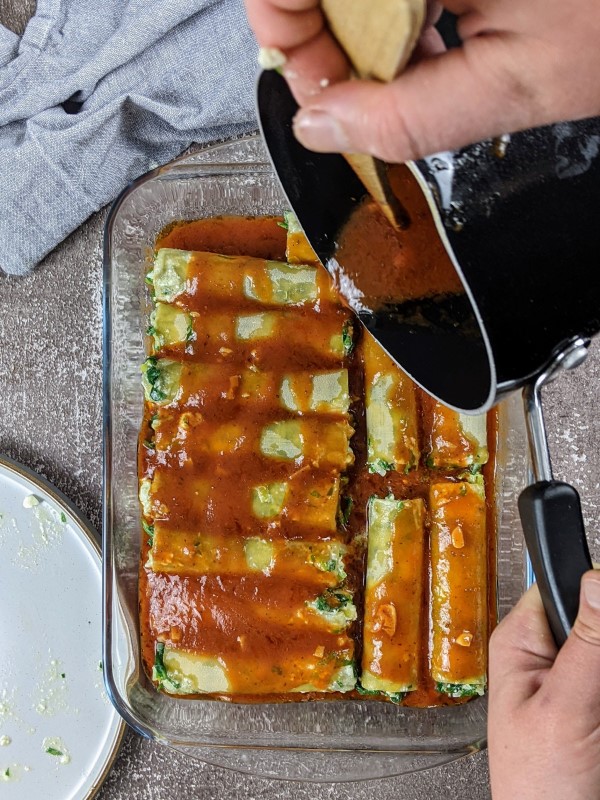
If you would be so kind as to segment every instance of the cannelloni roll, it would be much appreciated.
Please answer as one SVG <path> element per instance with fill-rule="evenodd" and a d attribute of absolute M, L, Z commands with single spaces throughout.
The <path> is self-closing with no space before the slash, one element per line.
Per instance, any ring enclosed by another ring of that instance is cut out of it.
<path fill-rule="evenodd" d="M 468 415 L 459 413 L 436 402 L 433 408 L 430 447 L 430 451 L 427 460 L 429 467 L 446 469 L 469 468 L 476 469 L 487 462 L 488 458 L 487 433 L 487 418 L 486 414 L 478 415 Z"/>
<path fill-rule="evenodd" d="M 370 334 L 365 333 L 363 343 L 365 378 L 365 393 L 368 455 L 368 467 L 370 471 L 382 475 L 391 470 L 403 471 L 407 472 L 419 464 L 418 427 L 415 387 L 411 380 L 396 366 Z"/>
<path fill-rule="evenodd" d="M 300 347 L 305 358 L 313 358 L 317 363 L 340 362 L 352 347 L 352 324 L 346 312 L 340 308 L 311 322 L 311 336 L 306 337 L 306 317 L 297 309 L 258 311 L 236 314 L 190 311 L 171 303 L 157 302 L 151 315 L 148 333 L 153 337 L 155 354 L 193 359 L 245 363 L 249 361 L 259 366 L 263 363 L 272 365 Z"/>
<path fill-rule="evenodd" d="M 246 533 L 285 535 L 295 538 L 325 536 L 336 532 L 340 497 L 340 478 L 337 472 L 325 472 L 302 468 L 289 475 L 281 475 L 276 481 L 260 475 L 249 482 L 244 469 L 227 468 L 215 469 L 209 464 L 204 471 L 199 472 L 191 465 L 160 464 L 155 468 L 151 478 L 147 477 L 140 482 L 139 496 L 146 518 L 151 522 L 168 520 L 177 527 L 195 530 L 215 529 L 227 535 Z M 228 491 L 228 502 L 215 507 L 214 498 L 222 493 L 225 486 Z M 186 491 L 182 497 L 182 485 Z"/>
<path fill-rule="evenodd" d="M 261 694 L 299 692 L 347 692 L 355 687 L 354 644 L 348 628 L 357 616 L 350 594 L 342 589 L 328 588 L 283 574 L 249 571 L 247 575 L 204 575 L 199 582 L 195 578 L 148 572 L 148 580 L 152 593 L 151 620 L 156 639 L 153 677 L 160 687 L 173 694 L 219 693 L 238 694 Z M 172 593 L 172 585 L 177 587 L 176 599 Z"/>
<path fill-rule="evenodd" d="M 244 256 L 229 256 L 212 253 L 188 251 L 162 247 L 156 253 L 153 270 L 147 275 L 157 302 L 176 303 L 190 310 L 202 311 L 208 302 L 218 302 L 224 305 L 246 303 L 260 305 L 285 306 L 311 304 L 321 299 L 334 299 L 327 272 L 322 267 L 273 261 Z"/>
<path fill-rule="evenodd" d="M 293 580 L 315 584 L 322 587 L 324 591 L 341 583 L 346 577 L 344 561 L 347 549 L 343 543 L 334 540 L 309 542 L 300 540 L 270 539 L 258 536 L 232 537 L 179 529 L 162 522 L 156 522 L 152 527 L 151 535 L 150 566 L 153 571 L 171 574 L 194 575 L 210 574 L 219 575 L 243 575 L 249 573 L 286 576 Z"/>
<path fill-rule="evenodd" d="M 350 692 L 356 684 L 353 662 L 354 649 L 351 640 L 347 639 L 341 648 L 337 642 L 321 644 L 325 636 L 316 634 L 307 641 L 308 646 L 304 652 L 285 654 L 284 638 L 279 642 L 280 650 L 268 647 L 268 656 L 259 659 L 254 656 L 250 661 L 243 651 L 238 654 L 223 654 L 219 652 L 212 655 L 157 642 L 152 677 L 163 690 L 175 695 L 196 694 L 262 695 L 275 694 L 320 692 Z"/>
<path fill-rule="evenodd" d="M 148 447 L 154 450 L 161 462 L 166 457 L 182 459 L 200 466 L 210 458 L 227 457 L 229 465 L 235 465 L 236 460 L 244 459 L 256 466 L 268 467 L 292 461 L 295 468 L 306 466 L 316 469 L 329 470 L 333 469 L 342 470 L 353 463 L 354 455 L 350 447 L 350 440 L 354 431 L 347 419 L 315 418 L 285 418 L 262 423 L 248 424 L 243 418 L 224 422 L 213 419 L 206 420 L 202 413 L 191 410 L 181 413 L 167 409 L 160 409 L 153 418 L 149 438 L 145 440 Z"/>
<path fill-rule="evenodd" d="M 365 594 L 361 686 L 366 691 L 395 696 L 416 689 L 418 684 L 420 643 L 423 633 L 423 566 L 425 509 L 421 499 L 403 501 L 389 498 L 371 498 L 368 510 L 368 553 Z"/>
<path fill-rule="evenodd" d="M 483 485 L 469 482 L 445 482 L 432 484 L 430 492 L 431 535 L 432 635 L 431 673 L 439 691 L 454 697 L 464 697 L 484 693 L 486 682 L 487 640 L 487 552 L 485 495 Z"/>

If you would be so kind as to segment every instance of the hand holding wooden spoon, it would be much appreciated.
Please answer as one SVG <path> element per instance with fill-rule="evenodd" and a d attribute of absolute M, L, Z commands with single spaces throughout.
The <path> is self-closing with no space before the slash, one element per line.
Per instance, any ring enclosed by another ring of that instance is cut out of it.
<path fill-rule="evenodd" d="M 384 85 L 368 80 L 348 81 L 349 65 L 325 26 L 318 0 L 246 0 L 249 19 L 261 45 L 280 48 L 287 56 L 284 72 L 301 107 L 295 126 L 297 137 L 308 147 L 321 151 L 365 152 L 395 163 L 446 149 L 459 147 L 480 139 L 564 119 L 582 118 L 600 113 L 600 5 L 594 0 L 449 0 L 442 5 L 459 17 L 458 25 L 463 46 L 445 53 L 439 37 L 427 22 L 417 48 L 417 58 L 394 82 Z M 432 8 L 430 22 L 437 9 Z"/>

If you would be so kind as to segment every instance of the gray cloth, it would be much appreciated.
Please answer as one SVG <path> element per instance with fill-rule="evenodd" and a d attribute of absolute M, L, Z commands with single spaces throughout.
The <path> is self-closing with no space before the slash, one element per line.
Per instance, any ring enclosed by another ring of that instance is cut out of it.
<path fill-rule="evenodd" d="M 37 11 L 20 38 L 0 25 L 0 267 L 10 274 L 24 274 L 90 215 L 112 199 L 131 180 L 157 164 L 173 158 L 194 141 L 203 142 L 246 132 L 256 127 L 253 102 L 257 48 L 247 23 L 241 0 L 38 0 Z"/>

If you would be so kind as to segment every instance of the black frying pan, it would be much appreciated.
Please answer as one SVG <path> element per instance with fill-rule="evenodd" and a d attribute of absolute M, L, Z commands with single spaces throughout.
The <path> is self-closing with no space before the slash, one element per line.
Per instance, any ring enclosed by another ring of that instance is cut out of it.
<path fill-rule="evenodd" d="M 428 199 L 441 237 L 463 283 L 465 294 L 423 300 L 415 314 L 414 301 L 358 314 L 373 334 L 413 379 L 445 404 L 472 414 L 485 411 L 511 391 L 523 388 L 535 482 L 521 494 L 519 506 L 527 544 L 553 633 L 559 645 L 565 640 L 577 614 L 580 577 L 591 565 L 577 492 L 573 487 L 553 480 L 546 441 L 540 397 L 541 386 L 562 369 L 576 366 L 584 359 L 590 339 L 600 328 L 600 118 L 519 132 L 503 143 L 481 143 L 456 152 L 443 153 L 409 165 Z M 258 84 L 258 113 L 263 135 L 284 190 L 310 241 L 325 266 L 334 255 L 338 234 L 366 192 L 342 156 L 309 152 L 293 137 L 292 120 L 298 108 L 283 78 L 275 72 L 262 72 Z"/>

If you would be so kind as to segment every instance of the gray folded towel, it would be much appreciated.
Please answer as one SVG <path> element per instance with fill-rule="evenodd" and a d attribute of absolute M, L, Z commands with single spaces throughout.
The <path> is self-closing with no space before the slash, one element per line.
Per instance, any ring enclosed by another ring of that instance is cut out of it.
<path fill-rule="evenodd" d="M 233 136 L 256 128 L 253 101 L 257 48 L 247 23 L 241 0 L 41 0 L 21 39 L 0 25 L 0 268 L 11 274 L 24 274 L 91 214 L 113 199 L 129 181 L 158 163 L 169 161 L 192 143 Z"/>

